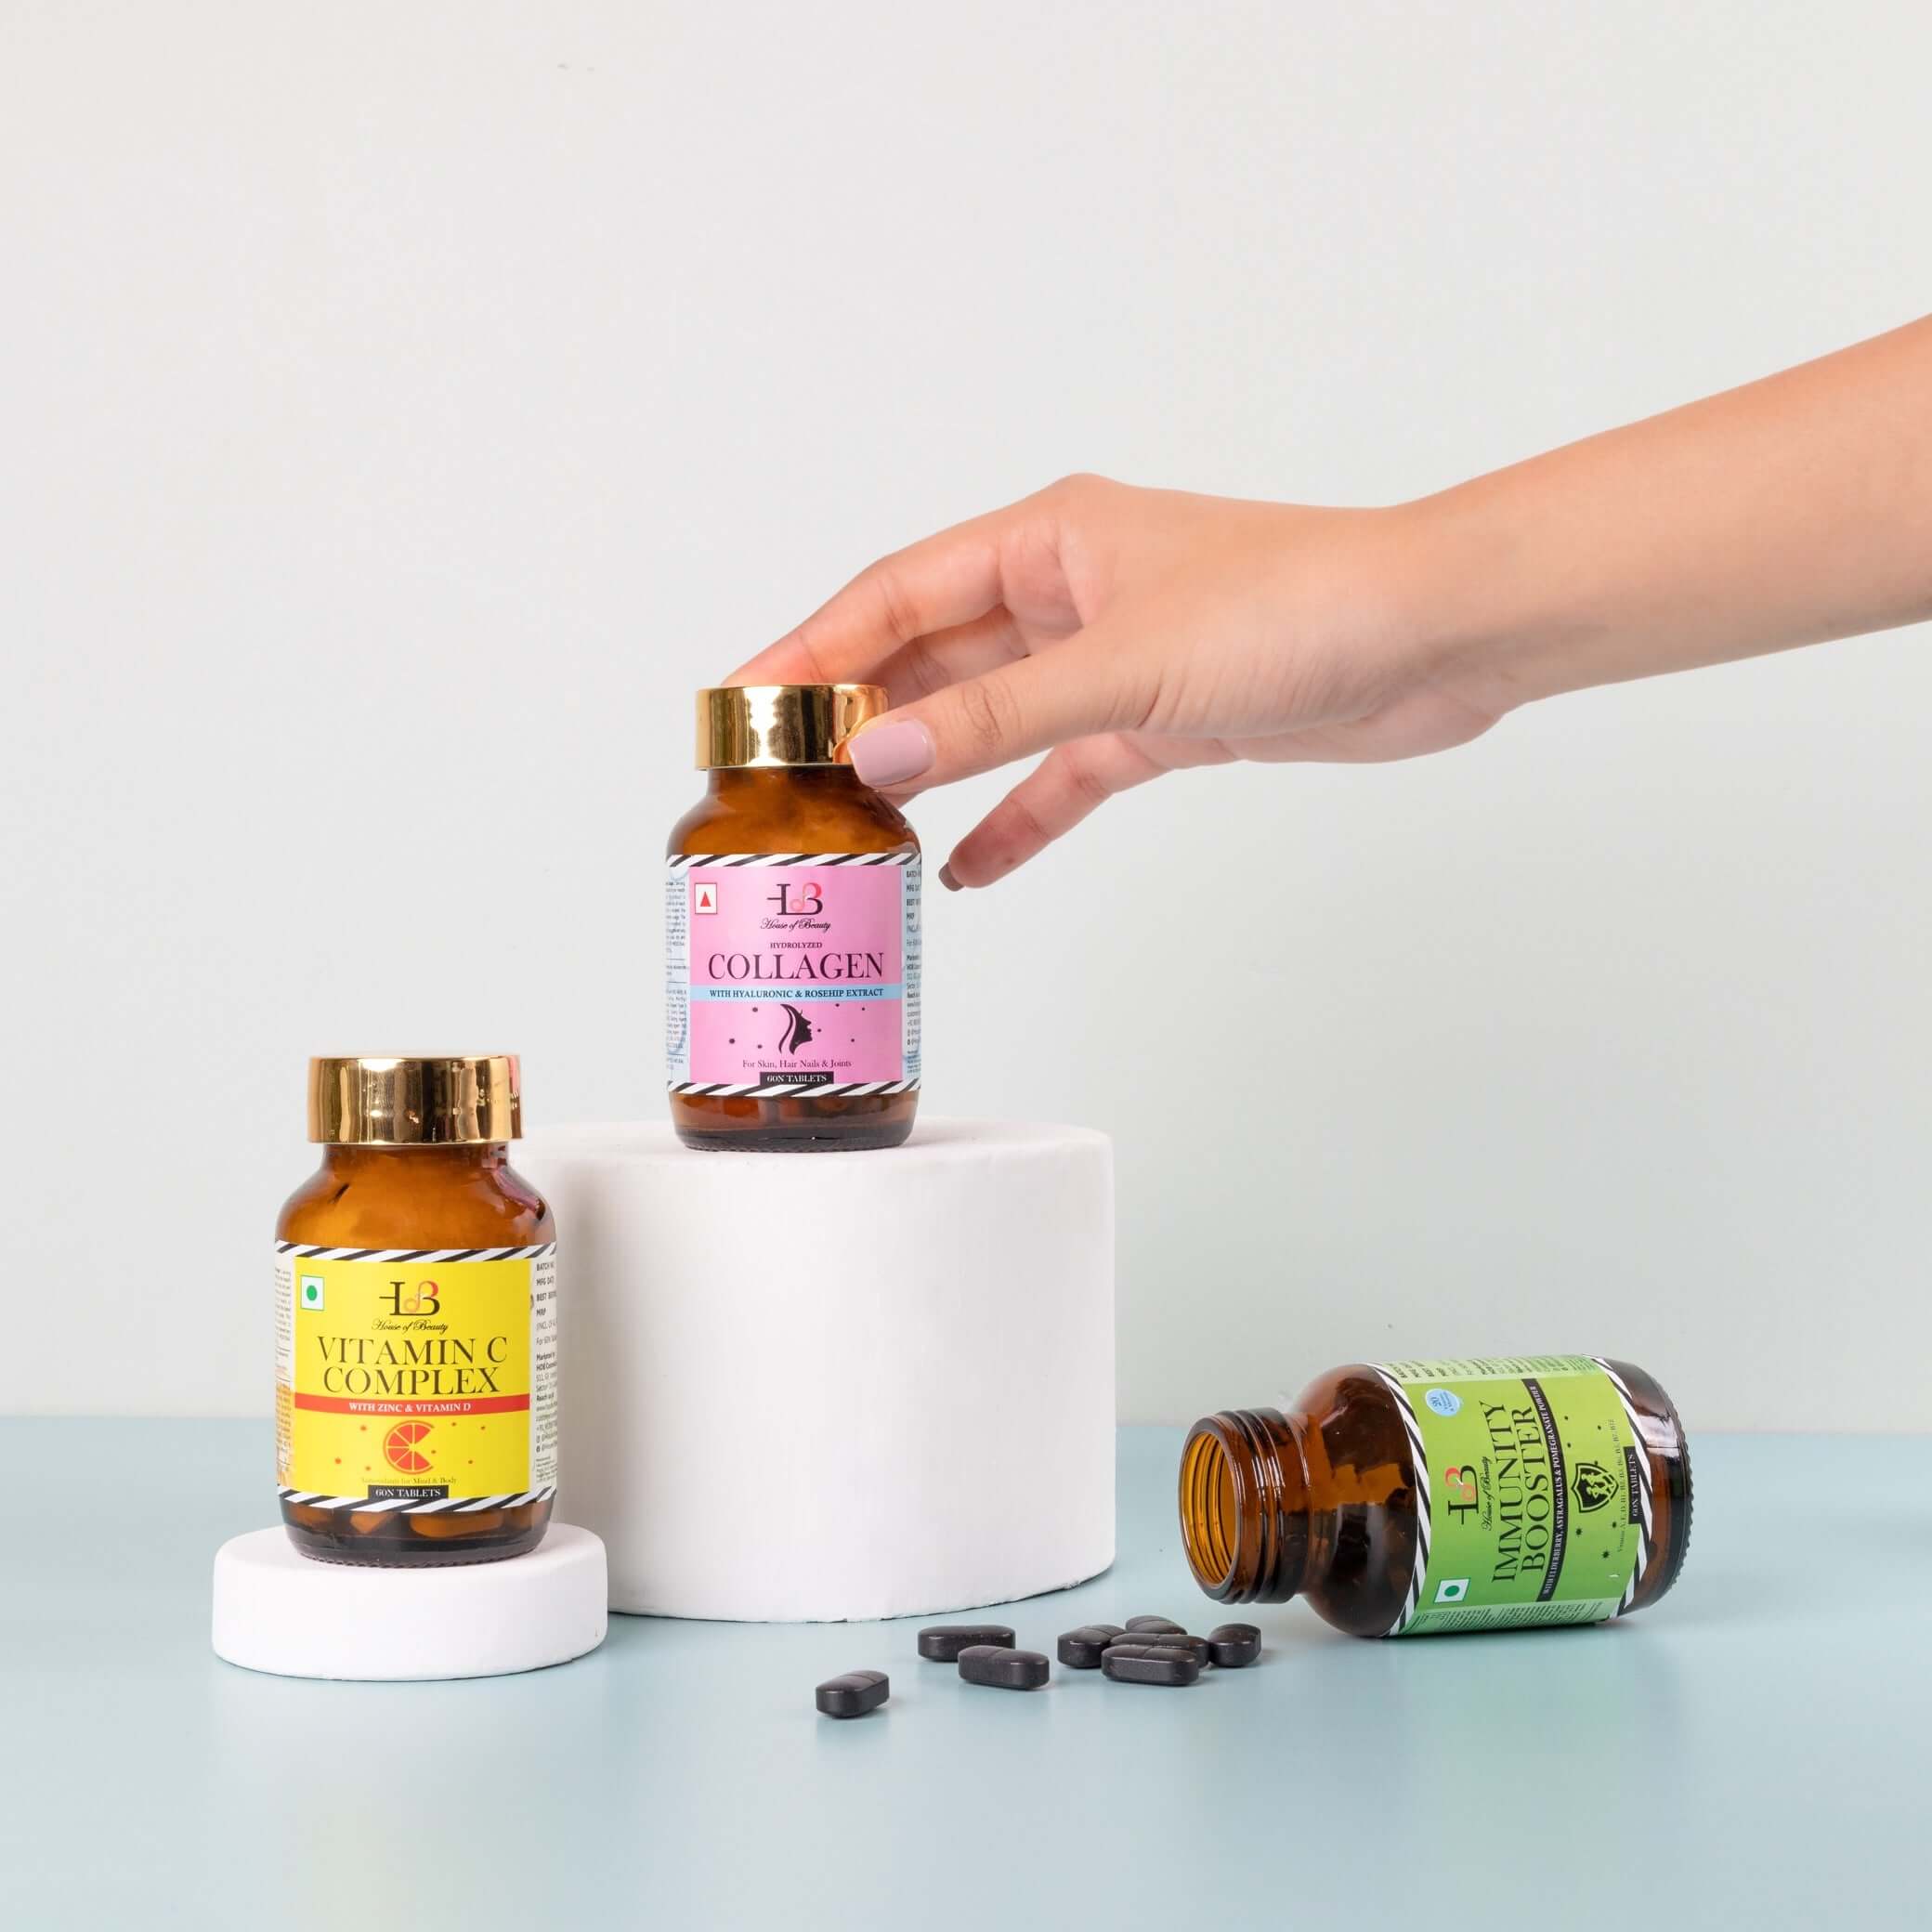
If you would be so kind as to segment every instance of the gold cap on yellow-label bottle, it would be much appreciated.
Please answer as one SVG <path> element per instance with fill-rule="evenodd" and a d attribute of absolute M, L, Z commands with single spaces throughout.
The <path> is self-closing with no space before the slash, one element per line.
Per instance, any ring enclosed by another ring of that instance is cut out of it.
<path fill-rule="evenodd" d="M 357 1056 L 312 1058 L 308 1065 L 308 1141 L 338 1144 L 393 1145 L 490 1143 L 520 1137 L 520 1069 L 516 1055 L 478 1056 Z"/>
<path fill-rule="evenodd" d="M 889 709 L 884 688 L 870 685 L 805 685 L 701 688 L 697 695 L 697 764 L 699 769 L 842 764 L 843 747 L 858 727 Z"/>

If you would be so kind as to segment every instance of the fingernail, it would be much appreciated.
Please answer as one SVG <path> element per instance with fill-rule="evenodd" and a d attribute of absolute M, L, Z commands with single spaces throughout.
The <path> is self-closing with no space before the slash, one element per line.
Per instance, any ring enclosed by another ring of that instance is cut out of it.
<path fill-rule="evenodd" d="M 907 782 L 927 771 L 933 763 L 936 749 L 927 725 L 917 720 L 904 720 L 873 726 L 859 733 L 850 740 L 849 753 L 852 765 L 864 784 L 877 789 Z"/>
<path fill-rule="evenodd" d="M 954 892 L 961 890 L 961 883 L 955 875 L 950 863 L 941 866 L 937 876 L 940 882 L 946 890 Z"/>

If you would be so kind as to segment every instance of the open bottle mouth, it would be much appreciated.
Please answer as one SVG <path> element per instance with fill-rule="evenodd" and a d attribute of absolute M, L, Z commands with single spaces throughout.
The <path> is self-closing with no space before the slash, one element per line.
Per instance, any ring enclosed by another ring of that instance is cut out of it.
<path fill-rule="evenodd" d="M 1196 1420 L 1182 1447 L 1179 1482 L 1179 1508 L 1183 1548 L 1196 1584 L 1211 1598 L 1222 1602 L 1285 1601 L 1303 1588 L 1309 1543 L 1308 1477 L 1294 1423 L 1278 1410 L 1259 1408 L 1223 1411 Z"/>
<path fill-rule="evenodd" d="M 1233 1586 L 1238 1540 L 1239 1503 L 1234 1470 L 1223 1445 L 1216 1434 L 1197 1425 L 1184 1446 L 1180 1479 L 1180 1512 L 1184 1551 L 1195 1580 L 1211 1597 L 1223 1598 Z"/>

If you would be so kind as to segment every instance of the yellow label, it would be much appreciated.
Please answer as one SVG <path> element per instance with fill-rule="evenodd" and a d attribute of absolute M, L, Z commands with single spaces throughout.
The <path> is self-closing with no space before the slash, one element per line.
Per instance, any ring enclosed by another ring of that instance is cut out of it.
<path fill-rule="evenodd" d="M 555 1483 L 555 1260 L 554 1246 L 452 1261 L 437 1253 L 409 1258 L 340 1259 L 341 1250 L 281 1249 L 275 1256 L 278 1358 L 277 1395 L 278 1475 L 281 1487 L 320 1496 L 428 1501 L 518 1495 Z"/>

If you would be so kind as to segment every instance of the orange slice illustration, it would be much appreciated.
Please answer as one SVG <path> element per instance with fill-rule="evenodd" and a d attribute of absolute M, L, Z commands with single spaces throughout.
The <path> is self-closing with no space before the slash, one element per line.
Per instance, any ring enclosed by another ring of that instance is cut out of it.
<path fill-rule="evenodd" d="M 412 1420 L 398 1423 L 388 1431 L 384 1443 L 384 1455 L 391 1467 L 405 1473 L 416 1474 L 430 1470 L 431 1463 L 427 1456 L 414 1446 L 431 1432 L 432 1424 Z"/>

